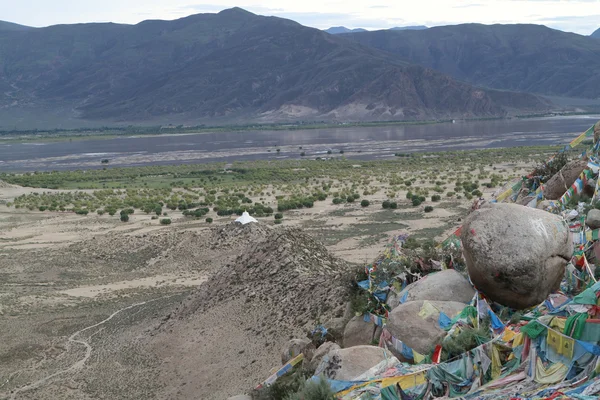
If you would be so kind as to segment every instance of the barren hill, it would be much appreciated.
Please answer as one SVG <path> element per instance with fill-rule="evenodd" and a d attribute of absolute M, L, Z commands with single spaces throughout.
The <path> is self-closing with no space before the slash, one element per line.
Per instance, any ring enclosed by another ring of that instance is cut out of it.
<path fill-rule="evenodd" d="M 292 337 L 302 337 L 318 323 L 341 317 L 347 312 L 345 303 L 349 289 L 348 268 L 344 262 L 330 255 L 324 247 L 299 229 L 291 228 L 275 229 L 263 228 L 235 260 L 221 269 L 167 317 L 150 343 L 155 352 L 166 360 L 176 359 L 177 363 L 165 363 L 160 375 L 168 385 L 166 397 L 172 397 L 174 388 L 179 388 L 178 395 L 184 398 L 223 398 L 246 391 L 266 378 L 265 374 L 279 363 L 281 347 Z M 234 378 L 223 384 L 223 378 L 227 376 Z M 252 223 L 242 229 L 253 229 Z"/>

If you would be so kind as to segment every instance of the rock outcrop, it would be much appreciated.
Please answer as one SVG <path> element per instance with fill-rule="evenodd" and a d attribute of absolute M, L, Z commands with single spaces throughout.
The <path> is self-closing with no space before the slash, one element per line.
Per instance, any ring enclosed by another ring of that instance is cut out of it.
<path fill-rule="evenodd" d="M 471 285 L 465 277 L 455 270 L 446 270 L 430 274 L 419 280 L 409 285 L 397 295 L 391 296 L 388 303 L 393 309 L 399 305 L 401 300 L 405 298 L 405 302 L 410 301 L 422 300 L 443 301 L 451 301 L 467 303 L 473 298 L 475 292 Z"/>
<path fill-rule="evenodd" d="M 373 346 L 356 346 L 349 348 L 332 350 L 324 357 L 316 371 L 315 375 L 324 374 L 328 379 L 339 380 L 353 380 L 381 362 L 392 356 L 388 351 L 382 348 Z"/>
<path fill-rule="evenodd" d="M 378 327 L 371 322 L 365 322 L 362 316 L 355 316 L 345 326 L 342 343 L 345 348 L 362 345 L 370 345 L 377 335 Z"/>
<path fill-rule="evenodd" d="M 544 189 L 544 197 L 549 200 L 558 200 L 571 186 L 585 169 L 588 162 L 585 160 L 575 160 L 568 163 L 545 184 Z"/>
<path fill-rule="evenodd" d="M 314 370 L 318 368 L 324 357 L 326 357 L 331 351 L 340 349 L 340 347 L 337 343 L 333 342 L 325 342 L 318 347 L 314 352 L 313 356 L 308 364 L 309 369 Z"/>
<path fill-rule="evenodd" d="M 419 316 L 426 301 L 419 300 L 404 303 L 395 308 L 390 314 L 386 328 L 390 334 L 421 354 L 428 354 L 438 344 L 440 344 L 447 332 L 440 327 L 438 320 L 441 311 L 451 319 L 466 307 L 465 303 L 448 301 L 429 301 L 430 305 L 437 311 L 430 315 L 426 316 Z"/>
<path fill-rule="evenodd" d="M 461 232 L 463 251 L 471 280 L 475 286 L 492 300 L 515 309 L 522 309 L 534 306 L 544 301 L 549 294 L 558 289 L 564 273 L 564 269 L 573 252 L 572 238 L 567 225 L 561 217 L 544 211 L 511 204 L 494 204 L 471 213 L 465 223 Z"/>

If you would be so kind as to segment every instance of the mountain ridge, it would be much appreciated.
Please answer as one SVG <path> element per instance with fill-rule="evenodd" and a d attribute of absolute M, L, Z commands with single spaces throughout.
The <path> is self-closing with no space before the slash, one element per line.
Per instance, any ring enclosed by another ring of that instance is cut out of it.
<path fill-rule="evenodd" d="M 343 36 L 364 45 L 395 54 L 405 61 L 431 68 L 472 84 L 503 90 L 510 90 L 558 96 L 590 98 L 600 98 L 600 42 L 589 37 L 555 30 L 541 25 L 497 25 L 463 24 L 451 26 L 435 27 L 420 31 L 380 31 L 345 34 Z"/>
<path fill-rule="evenodd" d="M 34 113 L 40 109 L 63 110 L 73 118 L 102 121 L 131 122 L 168 118 L 187 122 L 210 121 L 249 121 L 274 122 L 296 120 L 403 120 L 505 116 L 515 104 L 530 110 L 544 110 L 551 106 L 546 100 L 528 94 L 491 91 L 469 85 L 432 70 L 407 63 L 388 53 L 281 18 L 259 16 L 235 7 L 216 14 L 197 14 L 172 21 L 151 20 L 132 25 L 104 23 L 96 24 L 59 25 L 31 30 L 3 33 L 0 37 L 0 52 L 5 55 L 0 62 L 0 87 L 7 95 L 0 99 L 0 111 L 29 110 Z"/>
<path fill-rule="evenodd" d="M 342 34 L 349 33 L 366 32 L 370 32 L 366 29 L 362 28 L 357 28 L 351 29 L 344 26 L 339 26 L 335 27 L 331 27 L 323 31 L 332 34 Z M 416 26 L 393 27 L 386 30 L 419 30 L 430 29 L 426 26 L 422 25 L 414 25 Z"/>
<path fill-rule="evenodd" d="M 600 27 L 599 29 L 592 33 L 590 36 L 596 38 L 600 38 Z"/>

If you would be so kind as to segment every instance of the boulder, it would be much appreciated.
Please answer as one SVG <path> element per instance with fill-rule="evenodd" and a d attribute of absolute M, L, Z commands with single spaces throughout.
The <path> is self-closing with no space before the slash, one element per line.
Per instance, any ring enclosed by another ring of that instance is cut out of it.
<path fill-rule="evenodd" d="M 405 302 L 419 300 L 452 301 L 467 303 L 471 301 L 475 293 L 471 285 L 465 277 L 455 270 L 446 270 L 431 274 L 409 285 L 397 295 L 390 297 L 388 303 L 392 309 L 398 306 L 401 300 L 406 296 Z"/>
<path fill-rule="evenodd" d="M 544 211 L 512 204 L 495 204 L 490 207 L 478 210 L 469 215 L 461 231 L 461 237 L 465 259 L 470 277 L 475 287 L 487 295 L 491 300 L 516 309 L 522 309 L 534 306 L 544 301 L 549 294 L 558 289 L 564 273 L 565 267 L 573 252 L 572 237 L 567 225 L 561 217 Z"/>
<path fill-rule="evenodd" d="M 316 371 L 315 375 L 325 374 L 328 379 L 350 381 L 361 375 L 381 362 L 389 358 L 391 355 L 388 351 L 382 348 L 373 346 L 356 346 L 348 348 L 332 350 L 324 357 Z"/>
<path fill-rule="evenodd" d="M 346 325 L 343 336 L 343 347 L 351 347 L 361 345 L 370 345 L 375 337 L 377 329 L 377 326 L 371 322 L 365 322 L 362 316 L 354 316 Z"/>
<path fill-rule="evenodd" d="M 427 354 L 434 349 L 436 345 L 441 343 L 447 332 L 439 326 L 439 311 L 443 312 L 450 318 L 452 318 L 461 312 L 467 305 L 461 302 L 445 301 L 427 301 L 419 300 L 404 303 L 395 308 L 389 315 L 386 330 L 393 336 L 421 354 Z M 419 315 L 422 309 L 431 309 L 430 305 L 436 312 L 424 317 Z"/>
<path fill-rule="evenodd" d="M 544 191 L 544 197 L 549 200 L 557 200 L 566 192 L 586 168 L 588 162 L 585 160 L 575 160 L 568 163 L 545 184 Z"/>
<path fill-rule="evenodd" d="M 289 361 L 304 352 L 306 358 L 310 359 L 311 358 L 314 347 L 310 341 L 306 339 L 291 339 L 284 347 L 282 350 L 281 355 L 282 364 L 285 364 Z"/>
<path fill-rule="evenodd" d="M 547 210 L 552 206 L 551 201 L 547 200 L 542 200 L 544 201 L 538 201 L 536 208 L 540 210 Z"/>
<path fill-rule="evenodd" d="M 325 342 L 316 349 L 312 357 L 312 358 L 308 364 L 309 369 L 316 370 L 323 359 L 327 354 L 334 350 L 340 349 L 340 347 L 337 343 L 333 342 Z"/>
<path fill-rule="evenodd" d="M 589 228 L 594 229 L 599 229 L 600 227 L 600 210 L 596 209 L 592 209 L 588 211 L 586 218 L 586 224 Z"/>
<path fill-rule="evenodd" d="M 230 397 L 226 400 L 252 400 L 252 397 L 247 395 L 235 395 L 237 396 Z"/>

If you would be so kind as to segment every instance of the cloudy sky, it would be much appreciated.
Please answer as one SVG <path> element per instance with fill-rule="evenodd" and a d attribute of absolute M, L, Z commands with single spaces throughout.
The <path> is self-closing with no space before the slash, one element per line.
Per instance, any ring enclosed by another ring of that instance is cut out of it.
<path fill-rule="evenodd" d="M 542 24 L 555 28 L 587 35 L 600 27 L 600 0 L 367 0 L 219 0 L 211 0 L 207 3 L 191 0 L 0 0 L 0 19 L 32 26 L 44 26 L 62 23 L 93 22 L 105 22 L 136 23 L 146 19 L 173 19 L 201 12 L 216 12 L 226 8 L 238 6 L 259 14 L 272 15 L 293 19 L 305 25 L 323 29 L 332 26 L 362 27 L 369 29 L 382 29 L 396 26 L 417 25 L 434 26 L 469 22 L 490 23 L 533 23 Z"/>

